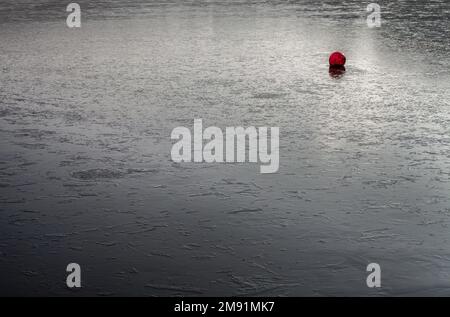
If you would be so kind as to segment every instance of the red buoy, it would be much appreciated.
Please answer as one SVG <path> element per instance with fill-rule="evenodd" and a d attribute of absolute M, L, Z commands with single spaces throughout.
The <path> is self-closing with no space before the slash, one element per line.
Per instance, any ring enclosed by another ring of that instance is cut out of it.
<path fill-rule="evenodd" d="M 329 58 L 329 62 L 330 66 L 344 66 L 346 62 L 346 58 L 344 54 L 338 51 L 336 51 L 331 54 Z"/>

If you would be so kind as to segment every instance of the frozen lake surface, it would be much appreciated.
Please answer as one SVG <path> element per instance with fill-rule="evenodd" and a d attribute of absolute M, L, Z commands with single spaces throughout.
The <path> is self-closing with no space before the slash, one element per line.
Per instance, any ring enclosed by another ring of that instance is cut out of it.
<path fill-rule="evenodd" d="M 359 1 L 183 1 L 78 1 L 82 9 L 82 29 L 67 29 L 65 6 L 58 1 L 0 1 L 0 295 L 8 295 L 322 295 L 450 295 L 450 44 L 450 1 L 381 1 L 383 26 L 373 30 L 366 26 L 366 7 Z M 174 164 L 170 157 L 172 128 L 180 126 L 192 127 L 194 118 L 202 118 L 205 126 L 257 126 L 280 127 L 280 171 L 275 174 L 261 175 L 258 164 Z M 335 49 L 347 53 L 347 72 L 339 79 L 328 74 L 327 57 Z M 66 265 L 72 262 L 81 264 L 83 289 L 74 292 L 65 288 Z M 366 266 L 373 261 L 382 267 L 382 288 L 376 290 L 366 287 Z"/>

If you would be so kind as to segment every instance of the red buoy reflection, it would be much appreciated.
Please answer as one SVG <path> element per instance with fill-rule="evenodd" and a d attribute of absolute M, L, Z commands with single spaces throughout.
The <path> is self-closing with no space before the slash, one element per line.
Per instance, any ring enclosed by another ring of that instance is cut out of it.
<path fill-rule="evenodd" d="M 346 70 L 345 66 L 335 65 L 337 66 L 331 66 L 329 67 L 329 71 L 330 77 L 335 78 L 339 78 L 343 76 Z"/>

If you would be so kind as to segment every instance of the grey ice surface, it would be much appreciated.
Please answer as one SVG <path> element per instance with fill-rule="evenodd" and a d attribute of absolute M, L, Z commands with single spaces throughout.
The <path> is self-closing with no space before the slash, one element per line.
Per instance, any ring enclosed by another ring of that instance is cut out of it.
<path fill-rule="evenodd" d="M 450 295 L 450 163 L 450 3 L 446 1 L 381 1 L 383 24 L 378 30 L 366 27 L 366 2 L 354 1 L 95 1 L 79 0 L 82 10 L 82 29 L 68 29 L 65 24 L 67 1 L 2 0 L 0 4 L 0 295 L 255 295 Z M 261 175 L 257 164 L 176 164 L 170 161 L 170 131 L 177 126 L 192 128 L 194 118 L 202 118 L 205 126 L 280 126 L 280 169 L 277 174 Z M 348 61 L 346 74 L 339 79 L 329 77 L 327 55 L 334 50 L 345 51 Z M 73 262 L 81 264 L 83 288 L 74 292 L 65 288 L 66 264 Z M 382 267 L 382 289 L 366 288 L 366 266 L 373 261 Z"/>

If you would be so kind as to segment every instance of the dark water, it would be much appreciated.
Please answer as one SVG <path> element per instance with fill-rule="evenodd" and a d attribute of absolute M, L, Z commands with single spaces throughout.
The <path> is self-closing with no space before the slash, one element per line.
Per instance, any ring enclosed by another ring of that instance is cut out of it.
<path fill-rule="evenodd" d="M 449 49 L 450 3 L 445 1 L 381 1 L 383 24 L 378 30 L 366 26 L 366 3 L 353 1 L 81 1 L 82 29 L 66 28 L 66 4 L 58 1 L 1 1 L 0 10 L 0 295 L 435 295 L 450 295 L 450 194 L 450 64 Z M 170 133 L 177 125 L 192 128 L 194 118 L 202 118 L 205 126 L 280 126 L 280 169 L 277 174 L 261 175 L 257 164 L 174 164 L 170 158 Z M 348 62 L 345 75 L 338 79 L 328 76 L 327 55 L 338 48 L 346 53 Z M 65 288 L 66 264 L 73 262 L 81 264 L 83 289 L 74 292 Z M 382 288 L 375 290 L 366 287 L 366 266 L 373 261 L 382 267 Z"/>

